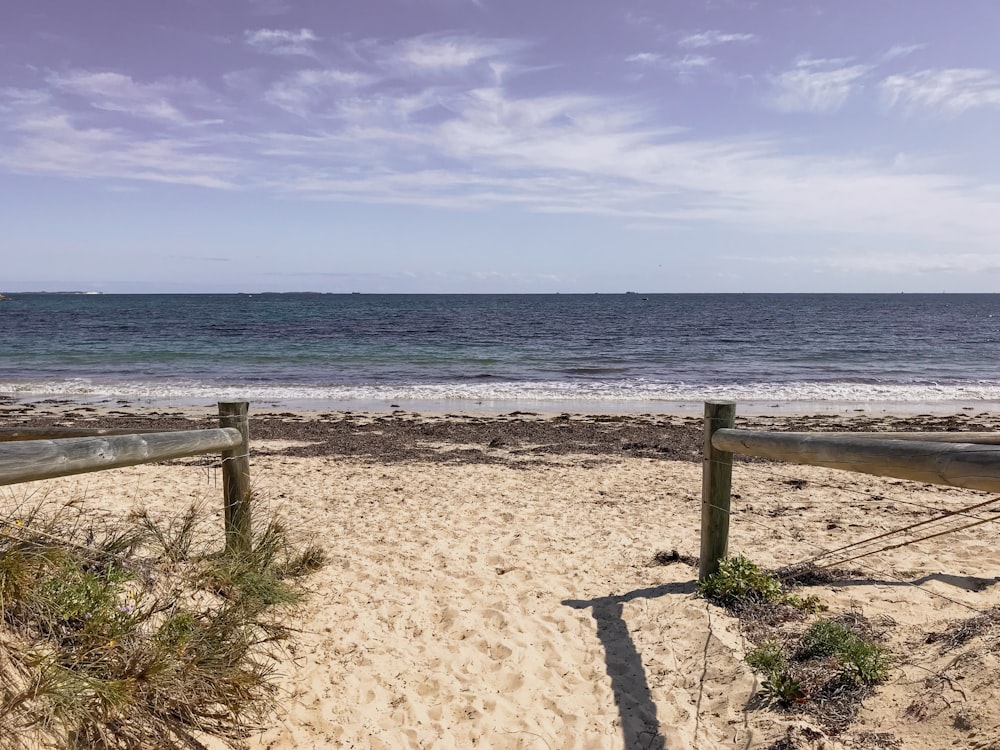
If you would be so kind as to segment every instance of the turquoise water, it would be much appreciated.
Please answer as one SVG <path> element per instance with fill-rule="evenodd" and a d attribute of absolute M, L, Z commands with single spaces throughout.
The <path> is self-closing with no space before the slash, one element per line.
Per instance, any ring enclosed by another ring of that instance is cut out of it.
<path fill-rule="evenodd" d="M 236 395 L 270 403 L 348 404 L 389 401 L 574 403 L 623 406 L 691 402 L 720 397 L 752 401 L 928 404 L 942 402 L 1000 402 L 1000 295 L 332 295 L 310 294 L 214 295 L 21 295 L 0 303 L 0 393 L 18 396 L 58 396 L 88 400 L 125 398 L 157 403 L 193 404 Z"/>

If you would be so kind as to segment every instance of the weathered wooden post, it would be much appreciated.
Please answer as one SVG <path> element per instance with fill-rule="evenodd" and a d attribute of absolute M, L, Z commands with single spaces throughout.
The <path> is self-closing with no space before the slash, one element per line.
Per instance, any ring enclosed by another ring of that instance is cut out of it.
<path fill-rule="evenodd" d="M 699 573 L 699 581 L 718 571 L 720 561 L 727 556 L 730 513 L 732 468 L 732 453 L 716 450 L 712 444 L 712 437 L 715 431 L 721 428 L 733 428 L 735 418 L 735 402 L 705 402 L 701 537 Z"/>
<path fill-rule="evenodd" d="M 238 555 L 249 551 L 252 545 L 251 512 L 250 504 L 251 496 L 249 453 L 248 402 L 218 402 L 220 427 L 231 427 L 237 429 L 244 439 L 241 445 L 222 453 L 225 521 L 226 553 Z"/>

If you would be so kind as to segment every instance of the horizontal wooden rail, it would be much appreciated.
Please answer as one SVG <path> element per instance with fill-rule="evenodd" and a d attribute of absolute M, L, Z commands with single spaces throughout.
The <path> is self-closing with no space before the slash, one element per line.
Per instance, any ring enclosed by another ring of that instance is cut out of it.
<path fill-rule="evenodd" d="M 1000 445 L 1000 432 L 959 432 L 843 432 L 803 433 L 795 432 L 779 433 L 786 435 L 803 435 L 844 438 L 920 441 L 947 443 L 966 443 L 986 445 Z"/>
<path fill-rule="evenodd" d="M 246 440 L 241 430 L 231 427 L 211 429 L 73 438 L 21 441 L 0 444 L 0 485 L 52 478 L 210 453 L 221 453 L 241 449 L 245 450 Z"/>
<path fill-rule="evenodd" d="M 711 443 L 717 450 L 783 461 L 971 489 L 1000 492 L 1000 446 L 969 443 L 954 443 L 937 440 L 875 439 L 871 436 L 853 437 L 849 434 L 760 432 L 731 429 L 719 429 L 712 434 Z"/>
<path fill-rule="evenodd" d="M 164 431 L 160 429 L 114 428 L 41 427 L 36 428 L 19 427 L 21 428 L 0 428 L 0 442 L 23 441 L 45 439 L 57 439 L 83 437 L 92 437 L 157 433 Z"/>
<path fill-rule="evenodd" d="M 702 493 L 702 530 L 699 578 L 703 580 L 717 572 L 728 551 L 732 459 L 734 453 L 787 462 L 991 492 L 1000 492 L 1000 432 L 769 432 L 734 429 L 735 402 L 706 402 L 704 426 L 705 445 Z"/>

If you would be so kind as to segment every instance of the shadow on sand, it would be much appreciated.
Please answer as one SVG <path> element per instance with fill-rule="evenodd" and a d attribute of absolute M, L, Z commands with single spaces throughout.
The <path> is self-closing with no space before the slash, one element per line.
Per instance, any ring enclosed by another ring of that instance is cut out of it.
<path fill-rule="evenodd" d="M 625 750 L 666 750 L 665 737 L 659 732 L 660 726 L 642 660 L 623 617 L 623 604 L 641 598 L 652 599 L 671 594 L 690 595 L 698 589 L 695 581 L 680 583 L 673 583 L 633 591 L 622 595 L 597 598 L 589 600 L 565 600 L 561 604 L 578 609 L 591 608 L 596 624 L 598 637 L 604 647 L 607 672 L 611 680 L 615 702 L 621 719 Z"/>
<path fill-rule="evenodd" d="M 899 579 L 887 579 L 874 576 L 854 576 L 849 573 L 831 576 L 821 581 L 802 583 L 806 586 L 816 585 L 844 587 L 853 586 L 874 586 L 919 587 L 926 583 L 937 581 L 970 592 L 980 592 L 1000 582 L 1000 577 L 987 578 L 965 575 L 958 575 L 946 573 L 933 573 L 909 580 Z"/>

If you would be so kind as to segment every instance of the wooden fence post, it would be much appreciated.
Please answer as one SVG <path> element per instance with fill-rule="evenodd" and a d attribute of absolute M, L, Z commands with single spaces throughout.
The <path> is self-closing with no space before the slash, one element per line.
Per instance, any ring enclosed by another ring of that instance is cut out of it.
<path fill-rule="evenodd" d="M 699 567 L 699 581 L 718 571 L 719 563 L 727 556 L 730 513 L 732 466 L 732 453 L 716 450 L 712 444 L 712 433 L 721 428 L 732 428 L 735 420 L 735 402 L 705 402 L 701 537 Z"/>
<path fill-rule="evenodd" d="M 252 544 L 250 493 L 249 436 L 248 423 L 248 402 L 218 402 L 220 426 L 236 428 L 244 438 L 241 446 L 222 452 L 225 521 L 226 553 L 238 555 L 250 551 Z"/>

